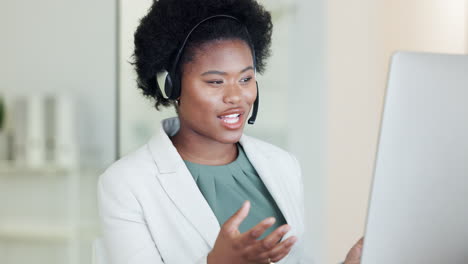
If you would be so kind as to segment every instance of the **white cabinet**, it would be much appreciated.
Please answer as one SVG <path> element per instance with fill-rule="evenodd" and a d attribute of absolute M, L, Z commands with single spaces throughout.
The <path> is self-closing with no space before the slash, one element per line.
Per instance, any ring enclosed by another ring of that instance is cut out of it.
<path fill-rule="evenodd" d="M 91 250 L 92 240 L 98 235 L 97 220 L 95 204 L 95 187 L 98 171 L 94 170 L 81 171 L 77 169 L 67 169 L 51 165 L 38 168 L 28 168 L 24 166 L 2 162 L 0 166 L 0 263 L 5 264 L 35 263 L 60 264 L 68 264 L 89 263 L 91 258 Z"/>

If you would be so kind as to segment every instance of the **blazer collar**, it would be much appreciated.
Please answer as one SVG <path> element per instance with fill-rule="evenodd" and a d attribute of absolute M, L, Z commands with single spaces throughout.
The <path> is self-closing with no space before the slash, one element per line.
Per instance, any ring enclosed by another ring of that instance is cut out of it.
<path fill-rule="evenodd" d="M 299 224 L 296 217 L 295 218 L 292 208 L 298 205 L 290 204 L 289 192 L 285 186 L 288 186 L 287 181 L 289 175 L 283 175 L 285 164 L 280 161 L 278 157 L 274 157 L 272 152 L 266 151 L 261 151 L 260 146 L 257 146 L 256 140 L 244 134 L 241 138 L 240 143 L 243 147 L 246 154 L 249 160 L 256 170 L 259 176 L 272 196 L 283 215 L 286 221 L 291 226 L 291 230 L 281 239 L 284 240 L 293 235 L 296 235 L 296 231 L 295 227 Z"/>
<path fill-rule="evenodd" d="M 220 227 L 216 217 L 203 196 L 186 166 L 181 157 L 172 143 L 169 137 L 176 134 L 180 127 L 178 118 L 170 118 L 162 121 L 162 126 L 160 132 L 149 141 L 149 148 L 159 172 L 157 176 L 160 183 L 170 198 L 184 216 L 194 227 L 209 245 L 213 247 L 220 229 Z"/>
<path fill-rule="evenodd" d="M 180 123 L 177 117 L 165 119 L 161 122 L 161 127 L 159 133 L 152 138 L 149 143 L 149 147 L 152 154 L 154 160 L 160 173 L 164 174 L 167 173 L 176 172 L 178 166 L 180 166 L 183 161 L 181 157 L 172 143 L 170 137 L 175 135 L 178 131 L 180 127 Z"/>
<path fill-rule="evenodd" d="M 170 198 L 179 209 L 189 222 L 190 221 L 209 245 L 213 247 L 220 229 L 220 226 L 216 217 L 203 196 L 186 166 L 181 157 L 172 143 L 169 137 L 175 135 L 180 127 L 179 119 L 175 117 L 162 120 L 162 125 L 159 133 L 150 140 L 149 144 L 149 148 L 159 172 L 157 176 L 162 186 L 165 190 Z M 282 170 L 275 167 L 280 165 L 273 162 L 269 152 L 262 152 L 256 145 L 253 139 L 243 134 L 240 141 L 249 160 L 254 167 L 280 209 L 287 222 L 291 225 L 292 229 L 283 239 L 295 234 L 294 227 L 297 223 L 290 209 L 292 207 L 288 203 L 287 191 L 283 190 L 285 185 L 282 180 L 288 175 L 278 175 Z"/>

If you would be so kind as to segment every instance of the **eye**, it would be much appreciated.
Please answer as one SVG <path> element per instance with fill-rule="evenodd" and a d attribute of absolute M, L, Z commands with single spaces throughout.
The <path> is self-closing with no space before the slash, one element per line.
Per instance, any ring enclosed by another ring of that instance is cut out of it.
<path fill-rule="evenodd" d="M 207 81 L 207 83 L 217 85 L 223 84 L 223 81 L 221 80 L 210 80 L 212 81 Z"/>
<path fill-rule="evenodd" d="M 245 77 L 247 78 L 243 78 L 242 77 L 241 82 L 245 83 L 249 82 L 252 78 L 253 77 Z"/>

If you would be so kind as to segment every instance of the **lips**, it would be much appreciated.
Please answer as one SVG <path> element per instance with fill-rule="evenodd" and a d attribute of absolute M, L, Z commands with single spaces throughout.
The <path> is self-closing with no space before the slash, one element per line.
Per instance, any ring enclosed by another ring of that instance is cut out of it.
<path fill-rule="evenodd" d="M 222 113 L 222 114 L 218 116 L 218 118 L 221 122 L 221 123 L 225 128 L 232 129 L 237 129 L 241 127 L 242 125 L 242 117 L 244 113 L 245 112 L 241 109 L 232 109 Z"/>

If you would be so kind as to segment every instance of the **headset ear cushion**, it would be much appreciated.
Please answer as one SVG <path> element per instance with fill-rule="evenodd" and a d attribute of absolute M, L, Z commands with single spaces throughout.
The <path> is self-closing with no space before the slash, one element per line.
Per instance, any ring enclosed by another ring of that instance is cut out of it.
<path fill-rule="evenodd" d="M 171 99 L 175 100 L 179 98 L 181 93 L 181 90 L 180 79 L 176 77 L 171 79 L 172 81 L 172 90 Z"/>
<path fill-rule="evenodd" d="M 178 78 L 171 77 L 171 74 L 167 74 L 165 82 L 165 92 L 168 99 L 175 100 L 179 98 L 180 96 L 180 83 L 178 79 Z"/>
<path fill-rule="evenodd" d="M 165 93 L 168 99 L 172 99 L 173 88 L 173 84 L 172 79 L 170 75 L 171 74 L 167 74 L 165 81 L 165 85 L 164 87 Z"/>

